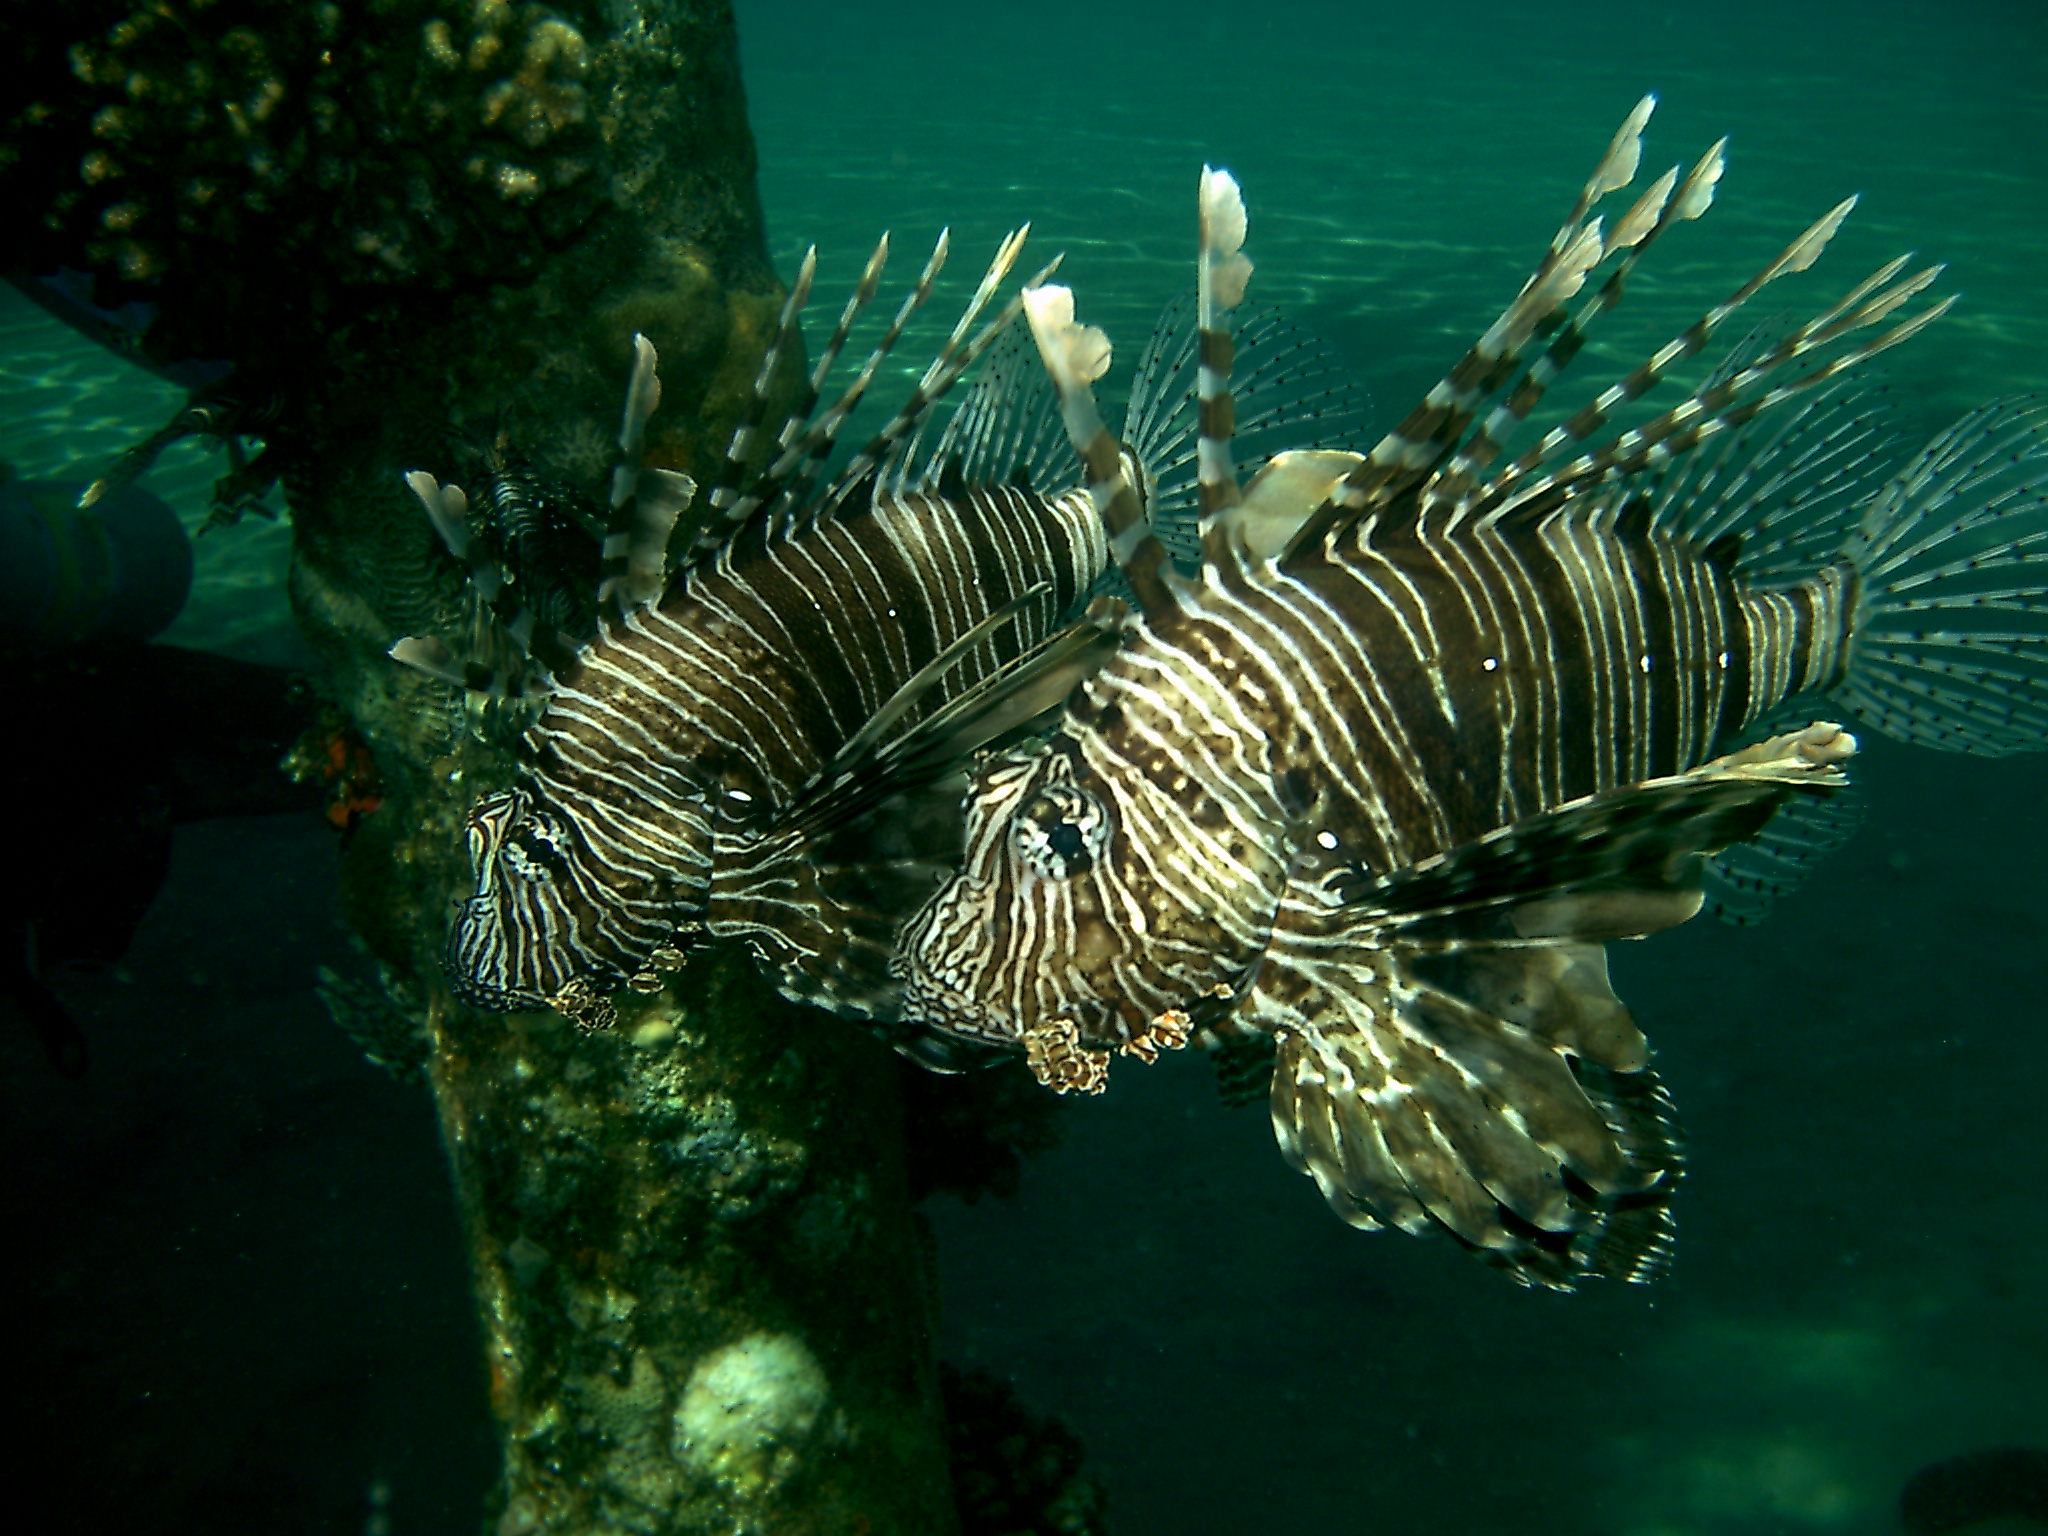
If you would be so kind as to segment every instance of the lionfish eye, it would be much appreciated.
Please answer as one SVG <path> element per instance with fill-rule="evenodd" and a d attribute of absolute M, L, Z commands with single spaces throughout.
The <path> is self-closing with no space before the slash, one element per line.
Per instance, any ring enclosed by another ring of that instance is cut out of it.
<path fill-rule="evenodd" d="M 1049 786 L 1038 794 L 1021 810 L 1013 826 L 1013 839 L 1019 854 L 1030 869 L 1048 879 L 1065 880 L 1093 866 L 1108 837 L 1108 820 L 1100 804 L 1087 792 L 1067 786 Z"/>
<path fill-rule="evenodd" d="M 502 848 L 505 860 L 515 873 L 529 880 L 548 880 L 567 862 L 560 846 L 558 832 L 551 822 L 537 817 L 512 830 Z"/>

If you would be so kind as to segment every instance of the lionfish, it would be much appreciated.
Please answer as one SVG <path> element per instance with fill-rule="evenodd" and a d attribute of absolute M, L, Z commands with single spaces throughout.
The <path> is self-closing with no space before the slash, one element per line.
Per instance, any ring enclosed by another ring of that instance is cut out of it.
<path fill-rule="evenodd" d="M 889 244 L 880 242 L 759 469 L 750 469 L 781 360 L 794 353 L 817 258 L 806 254 L 716 483 L 702 499 L 688 477 L 643 464 L 645 430 L 660 398 L 655 349 L 638 337 L 608 509 L 577 509 L 572 497 L 501 458 L 477 514 L 465 492 L 420 470 L 406 476 L 453 555 L 468 563 L 481 627 L 466 659 L 431 637 L 399 641 L 395 658 L 486 695 L 532 697 L 540 708 L 520 745 L 517 783 L 477 801 L 466 823 L 475 886 L 454 917 L 445 963 L 459 998 L 501 1012 L 552 1007 L 593 1028 L 612 1023 L 620 986 L 651 992 L 706 939 L 749 943 L 786 996 L 887 1025 L 894 992 L 887 968 L 896 927 L 931 887 L 934 859 L 959 846 L 958 793 L 918 795 L 980 745 L 1057 702 L 1108 642 L 1100 624 L 1054 629 L 1093 594 L 1111 561 L 1086 488 L 1046 489 L 1071 461 L 1015 298 L 975 329 L 1020 253 L 1022 229 L 1005 239 L 961 316 L 899 411 L 819 490 L 837 436 L 912 316 L 928 300 L 948 249 L 945 235 L 852 382 L 820 410 L 827 379 L 879 283 Z M 1173 389 L 1192 369 L 1193 331 L 1164 322 L 1155 337 L 1148 391 L 1132 398 L 1133 478 L 1192 502 L 1193 431 Z M 1277 316 L 1262 324 L 1262 412 L 1342 417 L 1347 389 Z M 592 523 L 604 537 L 595 605 L 552 568 Z M 987 364 L 926 452 L 928 417 L 978 359 Z M 897 1037 L 904 1049 L 944 1066 L 944 1043 Z"/>
<path fill-rule="evenodd" d="M 1117 654 L 1078 686 L 1049 737 L 987 757 L 971 785 L 964 865 L 904 930 L 899 958 L 908 1020 L 1024 1052 L 1040 1080 L 1059 1090 L 1099 1091 L 1113 1052 L 1150 1059 L 1189 1040 L 1272 1042 L 1271 1114 L 1281 1151 L 1353 1226 L 1443 1232 L 1522 1282 L 1569 1290 L 1586 1274 L 1645 1280 L 1667 1263 L 1681 1162 L 1671 1106 L 1637 1025 L 1608 982 L 1605 944 L 1681 924 L 1701 907 L 1704 865 L 1838 793 L 1855 739 L 1823 714 L 1845 711 L 1912 743 L 1996 755 L 2048 740 L 2048 403 L 1998 402 L 1967 416 L 1882 480 L 1858 477 L 1872 435 L 1842 376 L 1939 316 L 1947 300 L 1899 315 L 1939 274 L 1891 262 L 1816 315 L 1740 346 L 1688 400 L 1626 428 L 1608 426 L 1770 282 L 1813 264 L 1852 204 L 1834 208 L 1723 302 L 1516 457 L 1504 447 L 1657 238 L 1706 211 L 1723 170 L 1723 146 L 1656 179 L 1609 225 L 1592 208 L 1635 182 L 1649 98 L 1628 118 L 1517 297 L 1405 419 L 1369 450 L 1283 453 L 1241 485 L 1231 458 L 1228 320 L 1250 274 L 1237 184 L 1205 169 L 1201 184 L 1202 529 L 1199 573 L 1183 574 L 1147 530 L 1091 396 L 1110 349 L 1058 286 L 1027 294 L 1027 313 L 1135 600 Z"/>

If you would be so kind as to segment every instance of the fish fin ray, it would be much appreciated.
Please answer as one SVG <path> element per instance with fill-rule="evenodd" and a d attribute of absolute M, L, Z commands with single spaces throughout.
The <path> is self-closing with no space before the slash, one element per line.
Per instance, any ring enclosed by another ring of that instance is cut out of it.
<path fill-rule="evenodd" d="M 1239 464 L 1256 472 L 1281 453 L 1338 448 L 1359 438 L 1368 422 L 1368 397 L 1351 370 L 1325 340 L 1290 321 L 1274 305 L 1246 304 L 1233 312 L 1233 451 Z M 1166 304 L 1134 369 L 1124 421 L 1124 441 L 1152 481 L 1146 507 L 1154 531 L 1180 571 L 1199 569 L 1201 516 L 1198 467 L 1198 336 L 1196 295 L 1189 290 Z"/>
<path fill-rule="evenodd" d="M 1996 756 L 2048 746 L 2048 394 L 1992 400 L 1944 430 L 1899 469 L 1869 507 L 1842 554 L 1859 575 L 1859 601 L 1850 628 L 1846 679 L 1831 695 L 1887 735 L 1935 748 Z"/>
<path fill-rule="evenodd" d="M 1569 937 L 1582 940 L 1636 937 L 1687 921 L 1699 908 L 1700 860 L 1755 835 L 1785 800 L 1798 793 L 1830 793 L 1848 783 L 1840 765 L 1855 749 L 1854 738 L 1830 722 L 1814 722 L 1678 774 L 1593 794 L 1506 826 L 1387 876 L 1334 873 L 1324 887 L 1335 904 L 1329 921 L 1371 928 L 1393 942 L 1450 944 L 1472 939 Z"/>
<path fill-rule="evenodd" d="M 1284 1018 L 1273 1074 L 1272 1116 L 1283 1156 L 1315 1179 L 1334 1211 L 1357 1226 L 1443 1231 L 1518 1281 L 1569 1291 L 1587 1274 L 1646 1281 L 1662 1268 L 1670 1249 L 1669 1203 L 1682 1171 L 1668 1100 L 1645 1063 L 1646 1047 L 1607 980 L 1600 945 L 1553 942 L 1489 955 L 1448 957 L 1362 947 L 1271 968 L 1275 977 L 1309 984 L 1285 1002 L 1253 996 L 1262 1019 Z M 1609 1061 L 1583 1054 L 1587 1039 L 1598 1040 Z"/>
<path fill-rule="evenodd" d="M 1082 620 L 1054 633 L 1005 662 L 894 737 L 887 732 L 942 681 L 972 649 L 1029 608 L 1043 593 L 1036 587 L 997 612 L 909 682 L 878 714 L 879 728 L 873 722 L 793 795 L 776 817 L 775 834 L 797 842 L 846 823 L 881 800 L 941 777 L 1061 704 L 1077 684 L 1101 666 L 1119 643 L 1116 603 L 1099 601 Z"/>

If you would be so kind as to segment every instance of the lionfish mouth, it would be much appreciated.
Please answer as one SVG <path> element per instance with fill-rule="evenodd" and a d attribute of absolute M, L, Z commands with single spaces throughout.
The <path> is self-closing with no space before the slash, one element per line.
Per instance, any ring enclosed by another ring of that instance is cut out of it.
<path fill-rule="evenodd" d="M 902 997 L 901 1020 L 907 1026 L 938 1031 L 949 1035 L 987 1042 L 1013 1042 L 1016 1032 L 991 1017 L 990 1012 L 969 995 L 941 984 L 913 965 L 905 981 Z"/>
<path fill-rule="evenodd" d="M 483 984 L 466 975 L 455 964 L 451 963 L 446 967 L 452 996 L 462 1005 L 491 1012 L 505 1013 L 539 1011 L 553 1006 L 548 998 L 538 993 Z"/>

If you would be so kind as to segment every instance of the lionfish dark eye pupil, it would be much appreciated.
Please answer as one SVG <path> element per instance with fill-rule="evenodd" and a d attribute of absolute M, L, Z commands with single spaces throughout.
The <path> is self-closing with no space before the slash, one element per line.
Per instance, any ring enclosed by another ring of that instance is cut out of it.
<path fill-rule="evenodd" d="M 1084 846 L 1082 834 L 1079 828 L 1070 822 L 1063 822 L 1049 830 L 1047 837 L 1047 847 L 1055 854 L 1064 860 L 1071 860 L 1080 856 Z"/>

